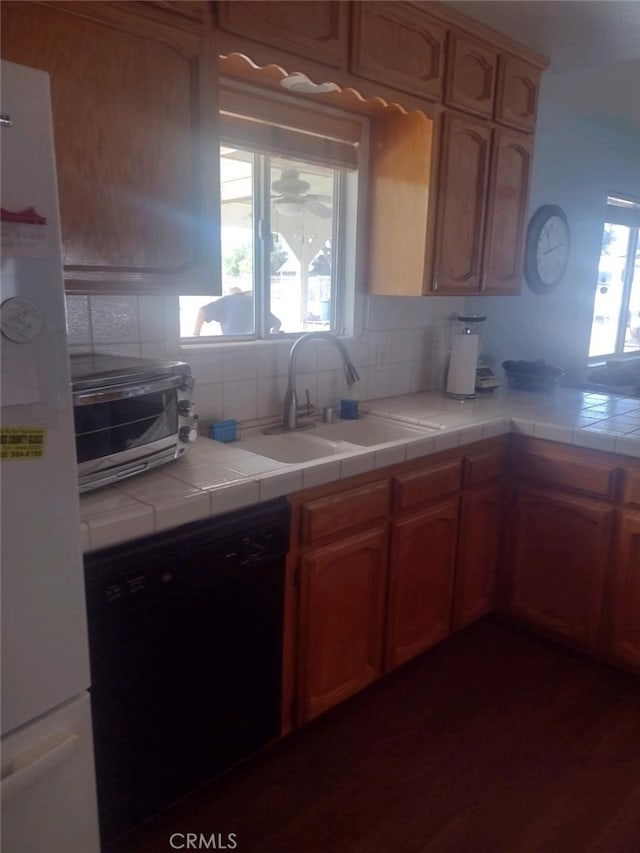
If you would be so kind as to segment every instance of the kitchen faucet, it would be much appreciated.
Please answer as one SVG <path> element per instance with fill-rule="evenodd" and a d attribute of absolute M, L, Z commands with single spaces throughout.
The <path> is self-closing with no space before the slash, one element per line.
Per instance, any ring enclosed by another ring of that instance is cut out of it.
<path fill-rule="evenodd" d="M 298 422 L 298 415 L 301 410 L 309 412 L 311 406 L 299 407 L 296 390 L 296 357 L 300 349 L 308 340 L 322 340 L 332 343 L 341 356 L 345 373 L 346 382 L 349 387 L 359 380 L 359 375 L 349 356 L 347 349 L 340 339 L 331 333 L 323 332 L 310 332 L 302 335 L 294 341 L 289 354 L 288 385 L 284 400 L 283 425 L 265 430 L 266 434 L 273 434 L 303 429 L 308 429 L 316 425 L 312 421 Z"/>

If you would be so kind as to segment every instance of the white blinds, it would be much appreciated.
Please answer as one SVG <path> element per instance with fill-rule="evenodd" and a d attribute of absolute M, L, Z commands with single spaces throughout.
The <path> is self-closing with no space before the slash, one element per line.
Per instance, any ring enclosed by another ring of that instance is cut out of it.
<path fill-rule="evenodd" d="M 358 149 L 364 125 L 361 119 L 321 108 L 289 102 L 274 97 L 267 91 L 262 94 L 225 87 L 223 82 L 220 92 L 219 111 L 221 139 L 264 153 L 273 154 L 339 168 L 356 169 L 358 165 Z"/>

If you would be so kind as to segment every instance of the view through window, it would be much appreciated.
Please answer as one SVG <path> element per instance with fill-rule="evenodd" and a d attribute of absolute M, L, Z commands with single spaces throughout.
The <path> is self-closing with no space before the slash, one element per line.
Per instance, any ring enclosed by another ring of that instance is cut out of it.
<path fill-rule="evenodd" d="M 336 237 L 341 208 L 341 169 L 278 156 L 271 156 L 223 143 L 220 158 L 221 200 L 222 296 L 207 300 L 201 296 L 180 296 L 180 330 L 182 338 L 233 336 L 267 337 L 274 334 L 336 329 L 338 321 L 338 306 L 336 296 L 337 269 L 340 247 Z"/>
<path fill-rule="evenodd" d="M 607 200 L 607 218 L 604 224 L 603 237 L 598 273 L 589 351 L 589 359 L 608 356 L 622 356 L 640 353 L 640 248 L 639 243 L 640 221 L 640 202 L 625 197 L 611 196 Z"/>

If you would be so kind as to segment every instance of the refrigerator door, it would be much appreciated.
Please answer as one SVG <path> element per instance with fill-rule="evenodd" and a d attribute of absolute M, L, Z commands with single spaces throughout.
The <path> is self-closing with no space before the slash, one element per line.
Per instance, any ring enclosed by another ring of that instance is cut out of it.
<path fill-rule="evenodd" d="M 9 732 L 83 692 L 90 685 L 74 432 L 67 347 L 60 234 L 48 74 L 3 61 L 1 71 L 1 177 L 2 187 L 1 336 L 2 380 L 1 414 L 2 598 L 2 733 Z"/>
<path fill-rule="evenodd" d="M 2 740 L 2 783 L 0 787 L 2 806 L 2 822 L 0 832 L 0 848 L 7 853 L 99 853 L 98 822 L 95 789 L 89 695 L 85 694 Z"/>

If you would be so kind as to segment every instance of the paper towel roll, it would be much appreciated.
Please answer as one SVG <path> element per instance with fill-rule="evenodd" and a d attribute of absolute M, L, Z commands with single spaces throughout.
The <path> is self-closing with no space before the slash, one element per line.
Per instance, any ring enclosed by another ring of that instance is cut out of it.
<path fill-rule="evenodd" d="M 449 394 L 462 396 L 475 394 L 475 385 L 479 336 L 469 334 L 462 334 L 454 336 L 448 374 L 446 390 Z"/>

